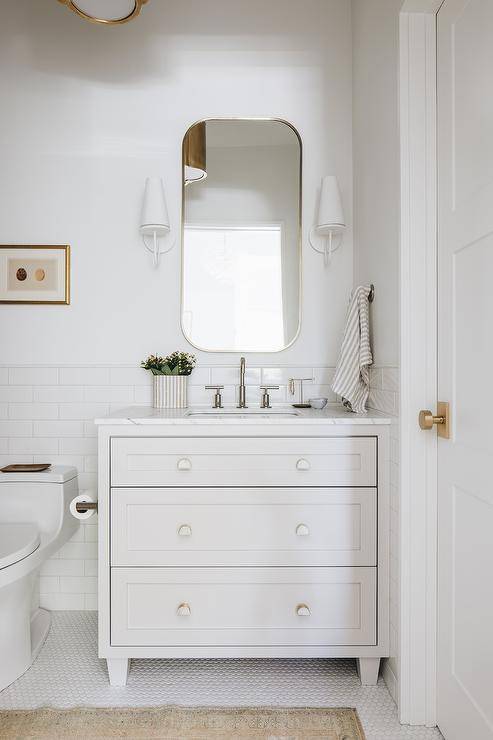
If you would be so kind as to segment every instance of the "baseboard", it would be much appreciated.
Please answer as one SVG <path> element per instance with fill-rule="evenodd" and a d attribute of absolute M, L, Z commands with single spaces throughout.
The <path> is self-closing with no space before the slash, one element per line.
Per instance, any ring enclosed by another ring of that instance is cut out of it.
<path fill-rule="evenodd" d="M 389 659 L 383 659 L 382 662 L 382 667 L 381 671 L 383 678 L 391 696 L 396 704 L 398 706 L 398 680 L 391 666 Z"/>

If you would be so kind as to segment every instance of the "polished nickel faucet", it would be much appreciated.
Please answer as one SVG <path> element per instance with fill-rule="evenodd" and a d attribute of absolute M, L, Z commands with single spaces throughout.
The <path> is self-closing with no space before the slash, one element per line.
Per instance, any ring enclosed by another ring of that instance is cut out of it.
<path fill-rule="evenodd" d="M 245 373 L 245 358 L 241 356 L 240 363 L 240 374 L 239 397 L 238 408 L 242 409 L 243 408 L 247 408 L 246 401 Z"/>

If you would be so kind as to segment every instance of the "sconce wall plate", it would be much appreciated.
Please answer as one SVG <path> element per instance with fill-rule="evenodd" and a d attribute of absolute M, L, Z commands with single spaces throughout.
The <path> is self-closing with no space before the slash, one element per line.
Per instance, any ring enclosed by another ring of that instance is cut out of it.
<path fill-rule="evenodd" d="M 128 22 L 137 17 L 148 0 L 111 0 L 110 4 L 107 0 L 57 0 L 62 4 L 66 6 L 80 17 L 92 23 L 107 25 L 119 25 Z M 111 15 L 107 12 L 110 6 L 113 11 Z M 104 12 L 106 9 L 106 18 Z"/>

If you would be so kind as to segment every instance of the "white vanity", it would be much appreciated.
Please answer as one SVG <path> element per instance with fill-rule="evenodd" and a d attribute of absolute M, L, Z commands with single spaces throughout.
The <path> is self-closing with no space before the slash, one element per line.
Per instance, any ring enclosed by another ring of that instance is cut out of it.
<path fill-rule="evenodd" d="M 376 683 L 380 658 L 388 655 L 388 550 L 389 546 L 388 437 L 390 419 L 376 413 L 358 417 L 335 405 L 322 411 L 283 409 L 252 413 L 230 410 L 212 412 L 201 408 L 167 412 L 137 406 L 97 421 L 99 428 L 99 656 L 107 659 L 111 685 L 125 685 L 131 658 L 357 657 L 362 683 Z"/>

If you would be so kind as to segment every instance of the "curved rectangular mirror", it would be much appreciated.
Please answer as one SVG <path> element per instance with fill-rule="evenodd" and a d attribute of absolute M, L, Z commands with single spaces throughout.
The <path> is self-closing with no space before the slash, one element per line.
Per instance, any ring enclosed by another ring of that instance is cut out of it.
<path fill-rule="evenodd" d="M 197 123 L 188 130 L 183 142 L 182 279 L 182 328 L 188 342 L 205 351 L 254 352 L 273 352 L 283 350 L 295 340 L 300 326 L 301 242 L 301 143 L 299 135 L 291 125 L 279 120 L 253 119 L 214 119 Z"/>

